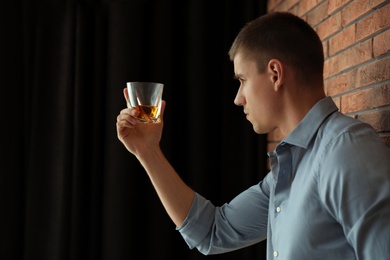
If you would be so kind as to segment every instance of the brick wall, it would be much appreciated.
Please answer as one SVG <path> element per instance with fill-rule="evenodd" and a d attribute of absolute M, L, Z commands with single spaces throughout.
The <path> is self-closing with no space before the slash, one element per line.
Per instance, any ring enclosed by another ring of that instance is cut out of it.
<path fill-rule="evenodd" d="M 376 0 L 274 0 L 268 0 L 268 11 L 289 11 L 305 19 L 318 33 L 323 43 L 325 57 L 324 72 L 326 94 L 333 98 L 342 113 L 369 123 L 375 128 L 385 142 L 390 146 L 390 1 Z M 268 151 L 272 151 L 277 144 L 283 137 L 276 131 L 268 135 Z"/>

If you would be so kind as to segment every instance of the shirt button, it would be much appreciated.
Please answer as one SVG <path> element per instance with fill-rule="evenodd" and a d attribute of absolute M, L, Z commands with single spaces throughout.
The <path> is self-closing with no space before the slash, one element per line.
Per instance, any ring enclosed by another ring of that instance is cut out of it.
<path fill-rule="evenodd" d="M 277 213 L 280 213 L 281 209 L 281 207 L 277 207 L 276 210 Z"/>
<path fill-rule="evenodd" d="M 275 258 L 276 257 L 278 256 L 278 252 L 276 251 L 275 250 L 273 254 Z"/>

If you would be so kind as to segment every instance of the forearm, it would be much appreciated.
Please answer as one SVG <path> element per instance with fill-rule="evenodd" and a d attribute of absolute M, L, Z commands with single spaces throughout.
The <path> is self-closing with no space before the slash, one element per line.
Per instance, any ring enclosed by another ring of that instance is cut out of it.
<path fill-rule="evenodd" d="M 165 157 L 160 148 L 155 148 L 157 149 L 149 150 L 146 154 L 136 156 L 146 171 L 160 199 L 168 214 L 177 227 L 180 227 L 187 215 L 192 205 L 194 197 L 194 191 L 185 184 Z"/>

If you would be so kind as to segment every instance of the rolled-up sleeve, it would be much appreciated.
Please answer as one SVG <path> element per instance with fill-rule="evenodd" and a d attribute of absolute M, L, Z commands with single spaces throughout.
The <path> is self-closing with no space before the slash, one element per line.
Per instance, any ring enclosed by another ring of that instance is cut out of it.
<path fill-rule="evenodd" d="M 231 201 L 219 207 L 214 206 L 211 202 L 200 195 L 196 194 L 191 208 L 186 218 L 181 227 L 177 228 L 188 245 L 192 249 L 196 247 L 200 252 L 206 255 L 224 253 L 251 245 L 266 239 L 267 234 L 269 191 L 267 180 L 265 179 L 262 182 L 249 188 L 238 195 Z M 267 178 L 271 178 L 268 174 Z"/>

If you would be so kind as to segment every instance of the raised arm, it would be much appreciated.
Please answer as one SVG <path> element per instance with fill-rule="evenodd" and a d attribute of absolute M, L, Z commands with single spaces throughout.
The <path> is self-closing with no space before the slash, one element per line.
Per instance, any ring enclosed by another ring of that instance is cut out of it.
<path fill-rule="evenodd" d="M 138 112 L 134 109 L 128 108 L 122 110 L 118 116 L 116 125 L 118 138 L 124 145 L 129 152 L 136 156 L 139 161 L 146 171 L 160 199 L 168 214 L 177 227 L 180 227 L 191 207 L 195 194 L 193 190 L 185 184 L 166 158 L 160 148 L 160 143 L 163 127 L 163 118 L 166 102 L 162 101 L 161 123 L 138 123 L 134 117 Z M 125 87 L 124 94 L 127 101 L 127 91 Z"/>

